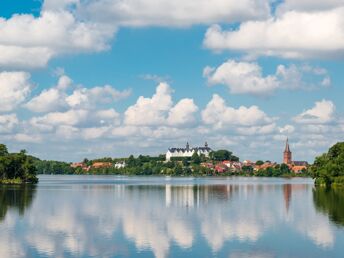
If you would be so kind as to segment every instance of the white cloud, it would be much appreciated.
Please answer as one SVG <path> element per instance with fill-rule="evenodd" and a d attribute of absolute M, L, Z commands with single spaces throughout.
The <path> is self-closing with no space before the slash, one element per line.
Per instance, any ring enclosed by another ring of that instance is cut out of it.
<path fill-rule="evenodd" d="M 344 6 L 339 8 L 316 12 L 290 11 L 276 17 L 263 21 L 250 21 L 242 23 L 238 29 L 234 30 L 224 31 L 220 26 L 216 25 L 209 28 L 205 36 L 204 45 L 209 48 L 217 51 L 226 50 L 232 50 L 243 51 L 253 56 L 257 55 L 278 56 L 286 58 L 326 57 L 338 57 L 338 55 L 343 55 L 344 49 Z"/>
<path fill-rule="evenodd" d="M 42 140 L 40 136 L 38 135 L 34 135 L 30 134 L 30 135 L 22 133 L 19 133 L 14 135 L 14 140 L 15 140 L 19 142 L 26 143 L 36 143 L 41 141 Z"/>
<path fill-rule="evenodd" d="M 46 112 L 55 111 L 60 109 L 66 105 L 64 98 L 64 93 L 54 88 L 52 88 L 47 90 L 43 90 L 39 95 L 33 98 L 26 104 L 25 103 L 25 107 L 32 111 L 37 112 Z"/>
<path fill-rule="evenodd" d="M 68 110 L 70 111 L 62 112 L 52 112 L 40 117 L 35 117 L 31 119 L 31 123 L 34 124 L 39 124 L 56 126 L 61 125 L 67 125 L 72 126 L 77 125 L 86 121 L 88 117 L 89 113 L 87 110 Z"/>
<path fill-rule="evenodd" d="M 44 89 L 39 95 L 34 97 L 27 103 L 24 106 L 28 109 L 34 112 L 48 112 L 65 110 L 69 108 L 78 109 L 99 109 L 100 105 L 105 104 L 110 104 L 114 101 L 116 101 L 127 97 L 131 94 L 131 90 L 120 91 L 109 85 L 92 87 L 93 88 L 81 88 L 75 89 L 69 96 L 67 93 L 68 88 L 72 85 L 72 81 L 67 75 L 62 75 L 59 79 L 57 85 L 49 89 Z"/>
<path fill-rule="evenodd" d="M 157 86 L 155 94 L 151 98 L 139 97 L 136 103 L 128 108 L 125 112 L 124 122 L 126 125 L 143 126 L 163 126 L 168 125 L 174 127 L 182 126 L 183 127 L 193 124 L 195 121 L 194 115 L 198 109 L 193 100 L 187 98 L 180 100 L 177 104 L 173 106 L 172 95 L 172 88 L 166 83 L 161 83 Z"/>
<path fill-rule="evenodd" d="M 338 7 L 343 6 L 344 4 L 343 0 L 301 0 L 303 1 L 295 0 L 285 0 L 282 4 L 278 6 L 277 12 L 280 13 L 292 10 L 305 11 L 309 11 L 307 12 L 314 11 L 319 11 L 328 9 L 332 9 Z"/>
<path fill-rule="evenodd" d="M 183 99 L 180 101 L 173 107 L 171 109 L 168 116 L 168 123 L 173 126 L 183 125 L 187 124 L 191 124 L 195 122 L 195 119 L 194 114 L 198 111 L 198 107 L 194 103 L 193 99 Z"/>
<path fill-rule="evenodd" d="M 321 124 L 330 122 L 334 119 L 335 106 L 333 102 L 328 100 L 323 100 L 315 103 L 315 106 L 312 108 L 303 112 L 294 118 L 295 121 L 299 123 L 317 124 Z"/>
<path fill-rule="evenodd" d="M 2 35 L 0 39 L 0 65 L 4 66 L 27 67 L 42 67 L 46 65 L 50 58 L 59 54 L 65 53 L 88 52 L 101 51 L 108 48 L 108 41 L 113 38 L 116 28 L 111 24 L 100 24 L 89 21 L 78 21 L 71 12 L 60 10 L 58 11 L 42 11 L 40 17 L 34 17 L 33 15 L 21 14 L 17 14 L 8 19 L 0 18 L 0 34 Z"/>
<path fill-rule="evenodd" d="M 279 130 L 280 133 L 285 134 L 290 134 L 294 132 L 295 131 L 295 127 L 292 125 L 285 125 L 284 127 L 280 127 Z"/>
<path fill-rule="evenodd" d="M 79 5 L 79 14 L 82 16 L 91 17 L 95 20 L 99 20 L 103 22 L 110 22 L 124 26 L 166 26 L 170 27 L 175 26 L 189 26 L 197 24 L 209 24 L 217 22 L 231 22 L 252 19 L 259 19 L 267 17 L 270 11 L 269 1 L 263 0 L 244 0 L 240 1 L 230 0 L 215 0 L 211 1 L 205 0 L 188 0 L 190 1 L 176 0 L 172 1 L 166 0 L 126 0 L 122 1 L 116 0 L 101 0 L 97 1 L 90 1 L 87 3 Z"/>
<path fill-rule="evenodd" d="M 70 107 L 74 108 L 78 108 L 82 107 L 87 108 L 94 107 L 100 103 L 110 103 L 114 101 L 125 98 L 129 96 L 131 92 L 130 90 L 126 90 L 121 92 L 109 85 L 106 85 L 101 87 L 99 86 L 88 89 L 87 88 L 83 88 L 75 90 L 72 95 L 68 96 L 66 99 L 66 101 Z"/>
<path fill-rule="evenodd" d="M 12 111 L 27 98 L 30 93 L 31 89 L 31 85 L 29 81 L 30 77 L 29 73 L 21 72 L 0 72 L 0 112 Z"/>
<path fill-rule="evenodd" d="M 227 106 L 223 98 L 216 94 L 214 94 L 212 100 L 208 103 L 206 107 L 202 112 L 202 119 L 205 124 L 211 125 L 215 128 L 219 129 L 230 126 L 245 126 L 262 125 L 266 125 L 272 123 L 273 119 L 269 117 L 262 111 L 256 106 L 246 107 L 242 106 L 237 109 Z"/>
<path fill-rule="evenodd" d="M 270 95 L 277 89 L 311 89 L 322 86 L 329 87 L 331 83 L 331 80 L 326 70 L 322 68 L 309 66 L 310 65 L 297 66 L 293 64 L 287 67 L 283 65 L 278 66 L 275 74 L 264 76 L 262 74 L 262 68 L 257 63 L 251 62 L 238 62 L 233 60 L 229 60 L 215 68 L 208 66 L 204 68 L 203 76 L 206 77 L 210 85 L 222 84 L 227 86 L 232 94 Z M 305 75 L 313 77 L 311 81 L 304 79 Z"/>
<path fill-rule="evenodd" d="M 230 92 L 234 94 L 247 93 L 259 95 L 264 94 L 268 94 L 274 91 L 278 86 L 278 82 L 276 76 L 271 76 L 263 77 L 262 74 L 261 68 L 258 64 L 254 63 L 242 62 L 237 62 L 233 60 L 229 60 L 216 68 L 205 67 L 204 71 L 204 75 L 208 80 L 209 84 L 224 84 L 229 86 Z"/>
<path fill-rule="evenodd" d="M 0 115 L 0 133 L 11 133 L 15 126 L 19 124 L 19 121 L 16 114 L 8 114 L 4 115 Z"/>

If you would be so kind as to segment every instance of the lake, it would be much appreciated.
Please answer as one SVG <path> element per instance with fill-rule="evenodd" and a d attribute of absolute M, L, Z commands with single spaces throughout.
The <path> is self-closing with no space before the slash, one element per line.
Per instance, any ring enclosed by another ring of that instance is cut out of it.
<path fill-rule="evenodd" d="M 339 189 L 328 190 L 314 188 L 312 179 L 246 178 L 239 177 L 207 178 L 133 177 L 111 176 L 39 176 L 40 181 L 37 186 L 0 186 L 0 258 L 33 257 L 177 257 L 225 257 L 232 258 L 255 257 L 344 257 L 344 191 Z"/>

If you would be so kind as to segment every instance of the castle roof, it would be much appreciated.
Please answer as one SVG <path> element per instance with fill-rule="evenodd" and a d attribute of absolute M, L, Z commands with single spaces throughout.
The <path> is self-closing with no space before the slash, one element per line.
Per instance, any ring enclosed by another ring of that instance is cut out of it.
<path fill-rule="evenodd" d="M 191 151 L 199 152 L 197 151 L 204 152 L 208 152 L 212 151 L 212 149 L 208 147 L 196 147 L 194 148 L 169 148 L 168 151 L 172 152 L 170 153 L 179 152 L 190 152 L 188 151 L 193 152 Z"/>
<path fill-rule="evenodd" d="M 189 143 L 187 143 L 186 146 L 186 148 L 169 148 L 168 151 L 172 153 L 179 152 L 194 152 L 192 151 L 199 152 L 209 152 L 213 150 L 209 147 L 208 148 L 208 144 L 206 142 L 204 147 L 200 147 L 190 148 Z"/>

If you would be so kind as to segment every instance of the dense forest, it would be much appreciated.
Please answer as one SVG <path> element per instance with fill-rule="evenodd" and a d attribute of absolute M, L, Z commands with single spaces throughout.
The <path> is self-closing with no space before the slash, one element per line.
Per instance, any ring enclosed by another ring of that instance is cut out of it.
<path fill-rule="evenodd" d="M 330 148 L 328 152 L 316 158 L 311 170 L 313 177 L 317 180 L 314 182 L 318 185 L 324 185 L 328 186 L 333 185 L 344 185 L 344 142 L 339 142 Z"/>
<path fill-rule="evenodd" d="M 31 157 L 32 156 L 27 155 L 25 150 L 23 150 L 18 153 L 9 153 L 7 149 L 6 145 L 0 144 L 0 183 L 5 184 L 12 184 L 33 183 L 37 183 L 38 180 L 36 176 L 37 169 L 34 163 L 35 158 Z"/>

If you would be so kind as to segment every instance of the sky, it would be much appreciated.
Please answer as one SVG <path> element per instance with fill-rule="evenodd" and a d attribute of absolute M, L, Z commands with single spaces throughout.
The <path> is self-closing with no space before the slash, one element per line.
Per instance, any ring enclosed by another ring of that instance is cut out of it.
<path fill-rule="evenodd" d="M 86 158 L 113 157 L 125 157 L 131 154 L 157 155 L 166 152 L 169 147 L 184 147 L 187 141 L 192 146 L 203 146 L 206 141 L 212 149 L 231 149 L 240 159 L 281 161 L 285 141 L 288 136 L 294 160 L 313 161 L 316 156 L 326 151 L 332 144 L 343 140 L 344 124 L 344 73 L 344 0 L 287 0 L 283 1 L 261 0 L 202 0 L 176 1 L 159 0 L 1 0 L 0 8 L 0 141 L 8 146 L 10 151 L 25 150 L 42 159 L 76 161 Z"/>

